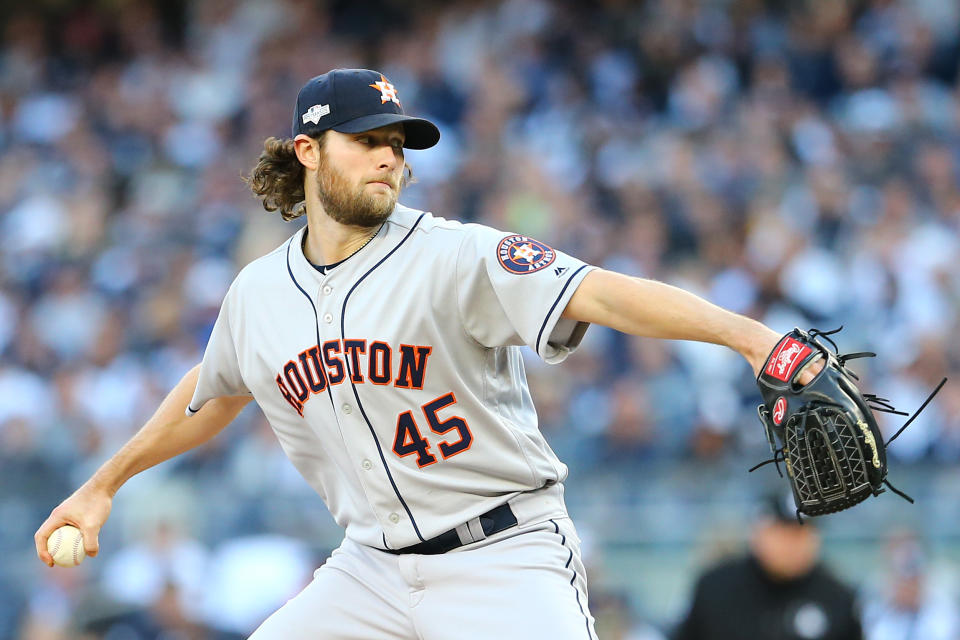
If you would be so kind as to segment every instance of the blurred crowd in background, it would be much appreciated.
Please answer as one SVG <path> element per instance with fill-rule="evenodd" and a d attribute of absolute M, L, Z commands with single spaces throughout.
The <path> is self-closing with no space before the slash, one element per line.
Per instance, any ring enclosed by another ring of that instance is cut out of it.
<path fill-rule="evenodd" d="M 322 505 L 289 465 L 255 406 L 204 448 L 136 478 L 119 493 L 97 557 L 76 570 L 47 570 L 32 555 L 32 534 L 50 511 L 135 432 L 184 373 L 200 359 L 224 292 L 241 266 L 276 247 L 299 226 L 263 211 L 242 182 L 269 136 L 288 137 L 294 97 L 306 79 L 335 67 L 374 67 L 395 83 L 405 111 L 437 121 L 443 136 L 436 149 L 406 154 L 418 181 L 400 197 L 409 206 L 532 236 L 599 266 L 680 285 L 734 311 L 757 317 L 776 329 L 846 327 L 836 338 L 844 351 L 875 350 L 881 358 L 856 362 L 864 386 L 912 412 L 943 375 L 955 376 L 960 365 L 960 45 L 960 3 L 941 0 L 793 0 L 416 1 L 209 0 L 72 2 L 48 0 L 0 7 L 0 551 L 0 638 L 240 638 L 301 587 L 341 536 Z M 683 613 L 713 512 L 705 502 L 744 507 L 752 501 L 751 484 L 777 478 L 771 468 L 748 477 L 744 470 L 768 454 L 755 409 L 759 397 L 745 361 L 720 347 L 629 338 L 594 326 L 578 352 L 559 368 L 528 358 L 527 370 L 544 433 L 571 470 L 568 504 L 596 561 L 591 603 L 607 638 L 664 638 Z M 837 539 L 872 544 L 871 572 L 844 574 L 874 598 L 865 627 L 871 640 L 960 638 L 951 561 L 928 552 L 960 540 L 960 384 L 949 384 L 891 449 L 892 477 L 909 473 L 919 500 L 915 552 L 887 553 L 886 528 Z M 647 601 L 603 559 L 656 543 L 680 560 L 668 567 L 640 566 L 631 579 L 673 583 L 670 602 Z M 898 597 L 899 579 L 919 580 L 914 600 Z M 888 435 L 903 421 L 883 419 Z"/>

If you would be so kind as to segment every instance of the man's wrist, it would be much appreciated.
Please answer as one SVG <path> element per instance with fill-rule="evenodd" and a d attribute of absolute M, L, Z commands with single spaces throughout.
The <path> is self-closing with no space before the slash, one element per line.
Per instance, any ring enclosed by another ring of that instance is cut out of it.
<path fill-rule="evenodd" d="M 750 363 L 754 373 L 758 374 L 766 360 L 782 336 L 758 321 L 741 316 L 741 321 L 738 326 L 729 337 L 728 346 L 738 352 Z"/>
<path fill-rule="evenodd" d="M 83 485 L 83 489 L 96 493 L 101 493 L 106 495 L 112 499 L 120 488 L 123 482 L 118 482 L 112 479 L 101 469 L 96 473 Z"/>

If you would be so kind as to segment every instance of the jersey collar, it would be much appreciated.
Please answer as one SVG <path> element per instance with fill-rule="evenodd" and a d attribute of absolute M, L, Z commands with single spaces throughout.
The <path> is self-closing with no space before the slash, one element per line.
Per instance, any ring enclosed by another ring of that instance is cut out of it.
<path fill-rule="evenodd" d="M 318 265 L 311 262 L 311 266 L 321 274 L 326 274 L 336 267 L 342 264 L 364 249 L 374 238 L 378 236 L 383 225 L 381 225 L 375 233 L 370 235 L 365 242 L 352 253 L 344 258 L 333 263 L 322 265 Z M 301 248 L 303 248 L 307 239 L 309 232 L 309 226 L 303 228 L 304 233 L 301 237 Z"/>
<path fill-rule="evenodd" d="M 332 265 L 327 265 L 323 273 L 308 260 L 303 251 L 303 243 L 307 233 L 307 226 L 305 225 L 292 236 L 290 240 L 289 253 L 290 267 L 297 278 L 320 282 L 331 276 L 352 270 L 359 264 L 366 261 L 357 259 L 376 250 L 387 233 L 389 218 L 368 241 L 348 257 Z"/>

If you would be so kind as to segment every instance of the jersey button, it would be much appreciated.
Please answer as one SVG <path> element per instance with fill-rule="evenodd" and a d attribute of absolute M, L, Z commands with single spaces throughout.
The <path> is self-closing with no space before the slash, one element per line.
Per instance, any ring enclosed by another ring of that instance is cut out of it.
<path fill-rule="evenodd" d="M 322 290 L 323 294 L 326 295 L 330 295 L 332 292 L 332 287 L 328 285 L 325 285 Z"/>
<path fill-rule="evenodd" d="M 389 520 L 393 523 L 395 524 L 399 522 L 400 518 L 400 516 L 396 513 L 391 513 L 389 516 Z"/>
<path fill-rule="evenodd" d="M 323 317 L 324 322 L 325 322 L 329 324 L 332 322 L 333 318 L 331 314 L 330 313 L 326 313 Z"/>
<path fill-rule="evenodd" d="M 342 406 L 342 410 L 344 414 L 351 414 L 352 412 L 352 408 L 350 404 L 344 403 Z"/>
<path fill-rule="evenodd" d="M 368 459 L 364 459 L 361 464 L 362 468 L 365 470 L 371 470 L 373 466 L 372 462 Z"/>

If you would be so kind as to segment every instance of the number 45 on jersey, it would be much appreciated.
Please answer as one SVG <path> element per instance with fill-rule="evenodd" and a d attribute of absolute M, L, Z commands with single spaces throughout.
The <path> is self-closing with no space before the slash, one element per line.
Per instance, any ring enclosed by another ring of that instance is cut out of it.
<path fill-rule="evenodd" d="M 421 409 L 430 430 L 435 434 L 444 435 L 455 430 L 458 440 L 452 441 L 448 438 L 440 440 L 437 445 L 441 456 L 445 460 L 470 448 L 472 441 L 472 435 L 466 420 L 459 416 L 452 416 L 443 421 L 438 414 L 441 410 L 456 403 L 456 396 L 450 392 L 423 405 Z M 421 468 L 434 464 L 439 460 L 431 451 L 431 442 L 421 432 L 412 411 L 408 410 L 398 416 L 395 439 L 391 450 L 400 457 L 417 454 L 416 463 Z"/>

